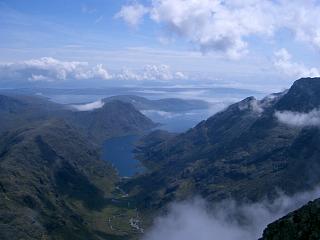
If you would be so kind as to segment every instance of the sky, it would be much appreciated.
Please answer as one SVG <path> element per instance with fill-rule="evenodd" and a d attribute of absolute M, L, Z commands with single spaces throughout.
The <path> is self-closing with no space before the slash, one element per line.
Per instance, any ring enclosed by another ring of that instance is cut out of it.
<path fill-rule="evenodd" d="M 127 86 L 140 85 L 224 86 L 273 91 L 280 90 L 287 87 L 295 80 L 301 77 L 315 77 L 320 75 L 320 21 L 317 21 L 320 10 L 320 1 L 310 0 L 134 0 L 57 0 L 53 1 L 35 0 L 0 0 L 0 87 L 32 87 L 36 86 L 55 87 L 96 87 L 112 85 Z"/>

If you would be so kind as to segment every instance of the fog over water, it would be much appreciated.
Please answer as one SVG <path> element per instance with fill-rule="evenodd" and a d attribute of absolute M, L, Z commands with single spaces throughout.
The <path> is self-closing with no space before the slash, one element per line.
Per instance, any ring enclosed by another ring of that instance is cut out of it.
<path fill-rule="evenodd" d="M 198 198 L 182 202 L 177 202 L 173 203 L 169 206 L 167 214 L 160 216 L 156 218 L 152 227 L 147 231 L 142 240 L 210 240 L 258 240 L 262 235 L 263 231 L 268 224 L 280 218 L 290 212 L 300 207 L 309 201 L 320 197 L 320 189 L 319 187 L 314 190 L 309 192 L 300 193 L 290 197 L 280 194 L 277 199 L 271 202 L 266 200 L 259 203 L 249 204 L 244 204 L 240 205 L 231 200 L 226 201 L 210 206 L 205 200 Z"/>

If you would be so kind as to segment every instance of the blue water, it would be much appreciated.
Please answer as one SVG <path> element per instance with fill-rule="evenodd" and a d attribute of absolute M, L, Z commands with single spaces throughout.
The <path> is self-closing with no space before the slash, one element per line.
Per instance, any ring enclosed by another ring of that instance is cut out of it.
<path fill-rule="evenodd" d="M 143 172 L 144 170 L 139 161 L 134 158 L 134 144 L 138 141 L 140 136 L 124 136 L 110 139 L 106 141 L 103 145 L 102 159 L 111 163 L 117 169 L 120 176 L 125 177 L 130 177 Z M 146 115 L 154 121 L 163 124 L 157 128 L 173 132 L 183 132 L 197 124 L 200 121 L 209 116 L 207 110 L 198 110 L 182 113 L 176 114 L 172 113 L 164 114 L 158 114 L 157 111 L 153 112 L 148 111 Z"/>
<path fill-rule="evenodd" d="M 113 164 L 113 166 L 117 169 L 120 176 L 125 177 L 130 177 L 136 175 L 134 174 L 142 173 L 144 170 L 143 166 L 141 166 L 140 162 L 134 158 L 134 154 L 133 152 L 134 148 L 134 144 L 139 138 L 139 136 L 126 136 L 122 137 L 119 137 L 108 140 L 103 144 L 103 149 L 102 156 L 103 160 L 107 161 Z"/>
<path fill-rule="evenodd" d="M 135 142 L 139 140 L 139 136 L 127 136 L 123 137 L 113 138 L 105 142 L 103 146 L 103 151 L 102 158 L 107 161 L 111 162 L 118 171 L 119 175 L 125 177 L 129 177 L 133 176 L 138 173 L 140 173 L 144 170 L 139 161 L 135 159 L 133 151 Z M 154 121 L 161 124 L 158 129 L 166 130 L 170 132 L 174 132 L 178 133 L 183 132 L 194 126 L 211 115 L 225 107 L 225 105 L 218 105 L 210 109 L 198 110 L 194 110 L 186 112 L 173 113 L 160 111 L 143 111 L 144 114 Z"/>

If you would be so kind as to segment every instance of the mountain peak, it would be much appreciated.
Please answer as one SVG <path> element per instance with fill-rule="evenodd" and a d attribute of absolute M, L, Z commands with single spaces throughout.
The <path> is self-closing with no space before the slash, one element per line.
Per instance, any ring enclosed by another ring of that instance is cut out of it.
<path fill-rule="evenodd" d="M 295 82 L 286 94 L 282 98 L 278 103 L 276 107 L 277 110 L 284 111 L 307 112 L 320 107 L 320 94 L 319 96 L 320 89 L 320 78 L 301 78 Z"/>

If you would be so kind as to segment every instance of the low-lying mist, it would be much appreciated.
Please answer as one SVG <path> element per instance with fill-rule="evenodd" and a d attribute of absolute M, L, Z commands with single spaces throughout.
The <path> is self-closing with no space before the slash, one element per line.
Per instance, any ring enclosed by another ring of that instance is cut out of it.
<path fill-rule="evenodd" d="M 234 201 L 230 200 L 226 201 L 210 206 L 205 200 L 198 198 L 182 202 L 176 202 L 170 205 L 166 214 L 159 217 L 155 220 L 153 226 L 147 231 L 142 240 L 236 240 L 258 240 L 262 235 L 263 231 L 268 224 L 280 218 L 290 212 L 300 207 L 310 201 L 320 197 L 320 187 L 314 190 L 309 192 L 300 193 L 290 197 L 279 193 L 279 197 L 272 201 L 265 200 L 259 203 L 249 204 L 238 204 Z"/>

